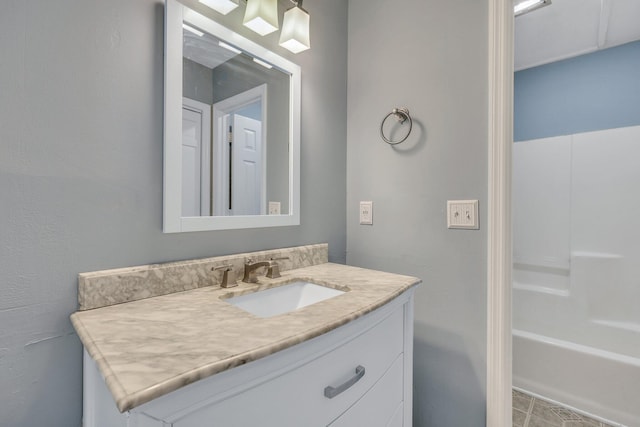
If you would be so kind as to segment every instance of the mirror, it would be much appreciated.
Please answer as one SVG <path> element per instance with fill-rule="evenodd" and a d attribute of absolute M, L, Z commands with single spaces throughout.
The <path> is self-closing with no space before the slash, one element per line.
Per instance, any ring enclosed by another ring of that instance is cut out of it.
<path fill-rule="evenodd" d="M 300 123 L 300 67 L 175 0 L 167 0 L 165 14 L 165 102 L 164 137 L 164 232 L 179 232 L 294 225 L 299 225 L 299 145 Z"/>

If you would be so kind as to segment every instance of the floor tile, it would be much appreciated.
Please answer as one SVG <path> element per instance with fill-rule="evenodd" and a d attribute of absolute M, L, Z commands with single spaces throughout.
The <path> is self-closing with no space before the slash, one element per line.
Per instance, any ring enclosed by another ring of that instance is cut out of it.
<path fill-rule="evenodd" d="M 563 424 L 563 427 L 596 427 L 594 426 L 600 427 L 601 424 L 598 421 L 597 424 L 593 424 L 593 421 L 589 420 L 583 420 L 581 421 L 568 421 Z"/>
<path fill-rule="evenodd" d="M 563 419 L 558 413 L 564 408 L 559 407 L 547 402 L 536 398 L 535 397 L 531 414 L 543 420 L 550 425 L 560 427 L 562 427 Z"/>
<path fill-rule="evenodd" d="M 512 394 L 513 408 L 526 412 L 530 411 L 529 410 L 530 404 L 533 398 L 530 396 L 518 391 L 514 390 Z"/>
<path fill-rule="evenodd" d="M 580 414 L 560 405 L 539 398 L 535 398 L 519 391 L 513 390 L 512 394 L 513 406 L 513 414 L 512 418 L 514 427 L 615 427 Z"/>
<path fill-rule="evenodd" d="M 527 427 L 562 427 L 562 424 L 554 423 L 542 418 L 535 415 L 531 415 L 528 422 Z"/>
<path fill-rule="evenodd" d="M 513 427 L 524 427 L 527 416 L 527 413 L 514 408 L 512 412 L 512 415 Z"/>

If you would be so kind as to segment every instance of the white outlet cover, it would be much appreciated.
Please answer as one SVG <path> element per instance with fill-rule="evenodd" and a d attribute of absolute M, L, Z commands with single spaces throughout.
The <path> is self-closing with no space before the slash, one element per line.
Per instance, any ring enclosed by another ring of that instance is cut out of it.
<path fill-rule="evenodd" d="M 281 213 L 281 203 L 279 202 L 269 201 L 268 204 L 268 214 L 271 215 L 280 215 Z"/>
<path fill-rule="evenodd" d="M 372 219 L 373 201 L 360 201 L 359 217 L 359 221 L 361 225 L 373 225 Z"/>
<path fill-rule="evenodd" d="M 449 200 L 447 203 L 447 227 L 450 229 L 479 229 L 478 212 L 478 200 Z"/>

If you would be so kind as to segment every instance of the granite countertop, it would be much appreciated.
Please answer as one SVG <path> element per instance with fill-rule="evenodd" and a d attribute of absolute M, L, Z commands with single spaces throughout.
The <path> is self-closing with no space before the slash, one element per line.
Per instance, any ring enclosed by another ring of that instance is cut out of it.
<path fill-rule="evenodd" d="M 325 333 L 378 308 L 420 282 L 418 278 L 330 263 L 284 271 L 280 279 L 269 279 L 260 275 L 258 284 L 239 283 L 238 287 L 227 289 L 211 286 L 74 313 L 71 320 L 84 346 L 97 365 L 121 412 L 129 410 L 198 380 L 274 353 Z M 302 279 L 340 289 L 346 287 L 350 290 L 338 296 L 289 313 L 268 318 L 258 318 L 224 301 L 224 297 L 250 292 L 258 288 L 268 288 L 289 282 L 293 279 Z"/>

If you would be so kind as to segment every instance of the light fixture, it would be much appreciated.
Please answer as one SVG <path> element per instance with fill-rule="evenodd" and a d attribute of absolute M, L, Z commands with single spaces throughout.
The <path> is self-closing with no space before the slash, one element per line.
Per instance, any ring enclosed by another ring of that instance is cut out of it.
<path fill-rule="evenodd" d="M 551 0 L 522 0 L 517 2 L 514 6 L 514 13 L 516 17 L 532 11 L 551 4 Z"/>
<path fill-rule="evenodd" d="M 310 17 L 307 11 L 302 8 L 302 0 L 296 0 L 296 6 L 285 12 L 283 22 L 283 26 L 279 42 L 281 46 L 296 54 L 310 48 L 310 42 L 309 29 Z"/>
<path fill-rule="evenodd" d="M 198 0 L 202 3 L 220 13 L 226 15 L 233 10 L 238 7 L 238 0 Z"/>
<path fill-rule="evenodd" d="M 247 0 L 247 4 L 243 24 L 250 29 L 263 36 L 278 30 L 278 7 L 277 0 Z"/>
<path fill-rule="evenodd" d="M 203 32 L 185 23 L 182 24 L 183 29 L 184 29 L 198 36 L 198 37 L 202 37 L 204 34 Z"/>

